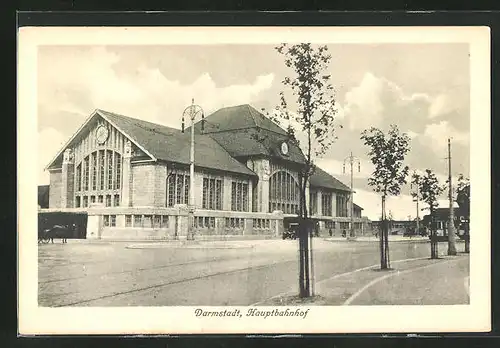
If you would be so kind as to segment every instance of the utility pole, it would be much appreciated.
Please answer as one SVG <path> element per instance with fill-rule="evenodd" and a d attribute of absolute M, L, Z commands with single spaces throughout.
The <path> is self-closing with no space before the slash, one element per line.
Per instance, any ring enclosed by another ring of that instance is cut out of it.
<path fill-rule="evenodd" d="M 455 255 L 457 254 L 455 242 L 455 232 L 454 219 L 453 196 L 452 180 L 451 167 L 451 141 L 449 137 L 448 142 L 448 171 L 449 199 L 449 212 L 448 235 L 448 255 Z"/>
<path fill-rule="evenodd" d="M 354 163 L 358 163 L 358 172 L 360 172 L 360 162 L 359 158 L 354 157 L 351 151 L 350 156 L 349 156 L 344 159 L 343 167 L 343 171 L 345 175 L 345 165 L 347 162 L 350 166 L 350 187 L 351 191 L 350 196 L 350 232 L 349 236 L 346 236 L 348 240 L 355 239 L 354 218 L 354 209 L 353 196 L 354 192 L 353 185 L 353 171 L 354 173 L 353 167 Z"/>
<path fill-rule="evenodd" d="M 189 198 L 188 207 L 189 211 L 188 219 L 188 223 L 187 240 L 194 240 L 194 212 L 195 208 L 194 203 L 194 155 L 195 152 L 194 147 L 194 135 L 195 137 L 194 127 L 195 117 L 201 114 L 202 122 L 202 130 L 204 125 L 204 116 L 202 108 L 198 105 L 194 105 L 194 97 L 192 100 L 192 104 L 185 109 L 182 116 L 182 131 L 184 134 L 184 120 L 187 115 L 191 120 L 191 128 L 190 151 L 190 173 L 189 194 Z"/>

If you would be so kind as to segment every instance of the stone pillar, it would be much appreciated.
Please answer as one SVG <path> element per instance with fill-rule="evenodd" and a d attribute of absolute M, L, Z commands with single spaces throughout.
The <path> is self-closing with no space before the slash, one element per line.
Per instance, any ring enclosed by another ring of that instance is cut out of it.
<path fill-rule="evenodd" d="M 185 239 L 187 238 L 189 223 L 189 215 L 188 217 L 189 210 L 187 205 L 185 204 L 177 204 L 173 206 L 178 210 L 178 215 L 174 217 L 176 218 L 175 225 L 175 233 L 179 239 Z M 196 239 L 196 232 L 194 238 Z"/>
<path fill-rule="evenodd" d="M 332 192 L 332 216 L 337 216 L 336 211 L 337 213 L 337 207 L 336 209 L 337 203 L 337 197 L 335 192 Z"/>
<path fill-rule="evenodd" d="M 320 216 L 324 216 L 322 208 L 322 191 L 318 189 L 317 194 L 317 207 L 318 215 Z"/>
<path fill-rule="evenodd" d="M 250 180 L 248 180 L 248 211 L 250 212 L 252 211 L 253 195 L 253 182 L 250 178 Z"/>
<path fill-rule="evenodd" d="M 269 160 L 266 159 L 262 161 L 262 169 L 261 180 L 258 182 L 261 187 L 259 191 L 260 193 L 260 201 L 261 207 L 260 211 L 265 213 L 269 212 L 269 187 L 270 169 L 270 165 Z"/>
<path fill-rule="evenodd" d="M 100 239 L 102 230 L 103 223 L 102 218 L 102 213 L 99 208 L 103 208 L 103 204 L 93 203 L 95 204 L 91 204 L 88 210 L 87 226 L 86 235 L 86 239 Z"/>
<path fill-rule="evenodd" d="M 309 180 L 306 185 L 305 193 L 305 197 L 307 212 L 308 216 L 310 217 L 312 216 L 311 212 L 310 197 L 310 189 Z M 300 187 L 299 190 L 301 189 Z"/>
<path fill-rule="evenodd" d="M 71 149 L 65 149 L 63 156 L 61 184 L 61 208 L 73 208 L 74 206 L 74 158 L 73 153 Z"/>
<path fill-rule="evenodd" d="M 127 207 L 132 206 L 131 195 L 132 172 L 131 167 L 131 159 L 132 147 L 131 142 L 127 139 L 124 146 L 124 151 L 122 167 L 122 190 L 121 201 L 123 206 Z"/>

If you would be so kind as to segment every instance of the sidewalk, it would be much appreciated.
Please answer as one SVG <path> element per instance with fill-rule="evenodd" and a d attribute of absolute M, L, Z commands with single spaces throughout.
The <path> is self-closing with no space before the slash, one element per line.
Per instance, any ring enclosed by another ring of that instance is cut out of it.
<path fill-rule="evenodd" d="M 358 236 L 353 240 L 349 240 L 345 237 L 337 236 L 329 237 L 324 238 L 325 241 L 338 242 L 338 241 L 349 242 L 378 242 L 380 239 L 374 236 Z M 429 241 L 428 237 L 417 236 L 411 237 L 405 237 L 398 235 L 389 235 L 389 242 L 398 242 L 421 241 Z"/>
<path fill-rule="evenodd" d="M 300 299 L 293 293 L 281 294 L 258 304 L 266 306 L 281 305 L 301 305 L 305 304 L 326 306 L 333 305 L 436 305 L 469 304 L 469 255 L 460 254 L 454 257 L 445 256 L 436 260 L 425 258 L 396 261 L 391 263 L 392 270 L 381 271 L 379 266 L 368 267 L 335 276 L 316 282 L 314 298 Z"/>

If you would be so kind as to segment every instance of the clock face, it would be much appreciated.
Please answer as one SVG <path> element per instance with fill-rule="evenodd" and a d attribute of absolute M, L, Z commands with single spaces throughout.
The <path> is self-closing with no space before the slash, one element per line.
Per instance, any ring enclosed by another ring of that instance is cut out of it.
<path fill-rule="evenodd" d="M 100 126 L 97 130 L 97 136 L 96 134 L 97 141 L 99 144 L 103 144 L 107 139 L 109 135 L 109 131 L 107 127 L 104 126 Z"/>
<path fill-rule="evenodd" d="M 281 146 L 281 150 L 282 154 L 287 155 L 288 153 L 288 144 L 285 142 L 283 142 Z"/>

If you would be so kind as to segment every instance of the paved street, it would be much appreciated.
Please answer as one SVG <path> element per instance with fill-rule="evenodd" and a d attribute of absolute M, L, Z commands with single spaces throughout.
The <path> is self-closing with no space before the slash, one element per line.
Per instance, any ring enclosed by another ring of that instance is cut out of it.
<path fill-rule="evenodd" d="M 297 293 L 297 241 L 267 240 L 258 241 L 198 242 L 187 245 L 171 242 L 118 242 L 69 240 L 67 244 L 56 243 L 39 246 L 39 306 L 158 306 L 181 305 L 238 305 L 269 304 L 281 295 Z M 439 260 L 440 265 L 424 268 L 378 281 L 353 299 L 351 304 L 386 303 L 398 299 L 399 303 L 416 304 L 437 301 L 445 296 L 448 290 L 458 292 L 449 301 L 467 301 L 463 283 L 468 274 L 468 256 L 461 255 L 455 261 Z M 385 275 L 371 269 L 368 277 L 361 269 L 379 264 L 378 243 L 367 241 L 348 242 L 314 239 L 314 264 L 317 293 L 327 295 L 333 291 L 342 292 L 338 302 L 330 304 L 342 304 L 368 284 Z M 428 257 L 430 245 L 425 241 L 397 241 L 390 243 L 391 266 L 397 270 L 427 266 L 432 260 L 397 261 Z M 433 284 L 430 279 L 452 270 L 453 275 L 447 283 Z M 394 286 L 394 279 L 404 280 L 405 287 Z M 446 243 L 441 243 L 439 249 L 441 254 L 446 253 Z M 410 289 L 412 298 L 407 297 Z M 458 282 L 462 287 L 456 290 Z M 459 251 L 464 245 L 458 244 Z"/>

